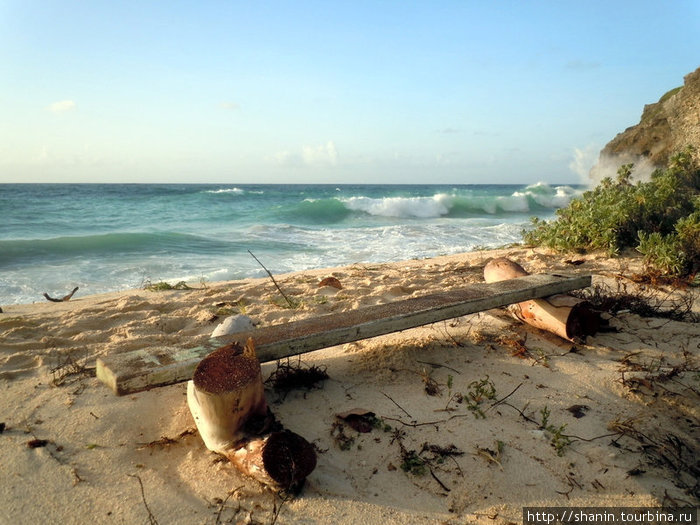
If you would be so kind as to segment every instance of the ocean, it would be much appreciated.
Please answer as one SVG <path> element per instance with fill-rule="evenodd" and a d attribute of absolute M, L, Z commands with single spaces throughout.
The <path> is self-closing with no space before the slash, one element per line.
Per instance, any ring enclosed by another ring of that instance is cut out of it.
<path fill-rule="evenodd" d="M 493 248 L 521 241 L 521 231 L 530 225 L 530 217 L 552 218 L 554 211 L 585 191 L 581 186 L 528 185 L 322 185 L 130 184 L 0 184 L 0 305 L 44 301 L 42 293 L 61 297 L 78 285 L 82 295 L 142 287 L 146 282 L 187 282 L 198 287 L 202 283 L 268 275 L 247 251 L 251 251 L 274 274 L 323 267 L 404 260 L 470 251 L 479 248 Z"/>

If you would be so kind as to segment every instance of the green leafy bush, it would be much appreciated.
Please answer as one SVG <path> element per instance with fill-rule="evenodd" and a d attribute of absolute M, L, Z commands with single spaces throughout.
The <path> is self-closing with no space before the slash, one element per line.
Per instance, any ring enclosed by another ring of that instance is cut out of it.
<path fill-rule="evenodd" d="M 649 182 L 631 183 L 633 164 L 627 164 L 620 167 L 616 181 L 605 177 L 598 186 L 572 201 L 568 207 L 556 211 L 557 218 L 551 222 L 533 218 L 533 228 L 523 234 L 525 243 L 550 247 L 560 251 L 584 252 L 602 250 L 614 257 L 626 248 L 635 248 L 644 254 L 646 262 L 652 270 L 670 276 L 685 276 L 700 271 L 700 170 L 693 160 L 691 146 L 671 158 L 667 169 L 654 171 Z"/>
<path fill-rule="evenodd" d="M 700 271 L 700 199 L 695 199 L 695 212 L 686 217 L 679 219 L 675 225 L 675 231 L 665 237 L 658 233 L 648 234 L 640 231 L 640 243 L 637 249 L 645 256 L 645 260 L 662 273 L 670 275 L 682 276 L 695 274 Z"/>

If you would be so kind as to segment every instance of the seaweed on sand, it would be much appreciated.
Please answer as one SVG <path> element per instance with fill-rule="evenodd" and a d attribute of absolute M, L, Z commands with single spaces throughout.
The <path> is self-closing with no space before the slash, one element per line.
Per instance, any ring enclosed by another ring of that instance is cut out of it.
<path fill-rule="evenodd" d="M 277 367 L 264 383 L 271 384 L 273 389 L 277 392 L 285 395 L 292 390 L 303 388 L 309 390 L 317 387 L 317 384 L 329 378 L 324 365 L 320 367 L 315 365 L 309 366 L 302 363 L 300 359 L 294 365 L 287 359 L 286 363 L 277 362 Z"/>
<path fill-rule="evenodd" d="M 605 284 L 595 284 L 589 288 L 570 292 L 575 296 L 588 301 L 594 309 L 615 314 L 623 311 L 627 311 L 643 317 L 651 317 L 664 318 L 676 321 L 687 322 L 699 322 L 698 315 L 693 312 L 694 300 L 693 294 L 686 291 L 681 291 L 672 299 L 670 293 L 664 295 L 660 290 L 647 286 L 640 287 L 633 291 L 629 290 L 627 284 L 618 279 L 615 288 Z"/>

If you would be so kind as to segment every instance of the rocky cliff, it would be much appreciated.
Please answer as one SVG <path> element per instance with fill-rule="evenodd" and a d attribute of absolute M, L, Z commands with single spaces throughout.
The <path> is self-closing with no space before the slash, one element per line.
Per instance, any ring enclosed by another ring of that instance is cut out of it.
<path fill-rule="evenodd" d="M 668 92 L 662 96 L 658 102 L 645 106 L 639 123 L 626 129 L 607 144 L 601 152 L 598 164 L 591 171 L 591 177 L 597 180 L 600 176 L 600 171 L 611 164 L 617 166 L 629 162 L 641 163 L 653 168 L 664 166 L 670 156 L 688 145 L 694 146 L 696 160 L 700 160 L 700 68 L 684 77 L 684 85 Z"/>

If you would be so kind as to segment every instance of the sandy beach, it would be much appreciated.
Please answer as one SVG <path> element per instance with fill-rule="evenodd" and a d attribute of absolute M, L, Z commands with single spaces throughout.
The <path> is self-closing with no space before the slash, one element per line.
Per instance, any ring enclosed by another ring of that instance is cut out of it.
<path fill-rule="evenodd" d="M 289 310 L 269 278 L 207 284 L 199 289 L 159 291 L 136 290 L 93 296 L 76 295 L 70 302 L 0 306 L 0 450 L 2 454 L 0 522 L 11 524 L 59 523 L 172 524 L 265 523 L 447 523 L 518 524 L 523 506 L 698 506 L 700 324 L 626 312 L 603 314 L 612 328 L 578 345 L 522 324 L 499 309 L 311 353 L 289 363 L 323 368 L 330 377 L 313 388 L 279 392 L 270 387 L 266 397 L 279 421 L 315 444 L 319 461 L 299 497 L 284 501 L 204 448 L 188 408 L 185 382 L 119 398 L 94 377 L 96 358 L 153 346 L 191 347 L 206 343 L 215 327 L 229 315 L 244 314 L 264 326 L 442 291 L 483 280 L 483 266 L 494 256 L 508 256 L 532 273 L 592 274 L 594 283 L 635 291 L 641 286 L 629 279 L 643 267 L 638 257 L 575 256 L 576 266 L 545 250 L 520 247 L 385 264 L 365 264 L 275 276 L 281 287 L 301 305 Z M 357 408 L 373 412 L 382 424 L 365 433 L 358 432 L 336 415 Z M 694 297 L 693 313 L 700 314 L 699 288 L 680 290 L 661 284 L 656 295 L 667 301 Z M 341 281 L 342 290 L 317 284 L 331 275 Z M 262 364 L 265 379 L 276 370 L 276 362 Z"/>

